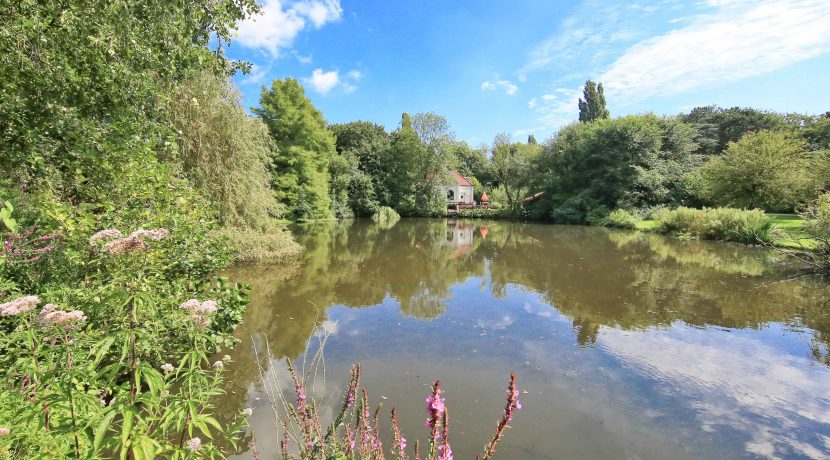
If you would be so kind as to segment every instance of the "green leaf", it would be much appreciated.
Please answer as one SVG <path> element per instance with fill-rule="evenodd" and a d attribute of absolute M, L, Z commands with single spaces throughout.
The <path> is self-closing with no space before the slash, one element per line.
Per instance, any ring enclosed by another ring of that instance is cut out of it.
<path fill-rule="evenodd" d="M 94 429 L 93 452 L 95 455 L 100 450 L 104 437 L 109 430 L 113 419 L 117 413 L 114 411 L 110 411 L 98 424 Z"/>

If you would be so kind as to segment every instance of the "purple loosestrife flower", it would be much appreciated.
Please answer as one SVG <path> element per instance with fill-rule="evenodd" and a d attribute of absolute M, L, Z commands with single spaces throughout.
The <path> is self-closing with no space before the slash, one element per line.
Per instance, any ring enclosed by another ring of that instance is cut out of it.
<path fill-rule="evenodd" d="M 6 303 L 0 304 L 0 316 L 15 316 L 21 313 L 33 310 L 40 302 L 40 300 L 38 296 L 31 295 L 18 298 Z"/>
<path fill-rule="evenodd" d="M 443 444 L 438 446 L 438 450 L 439 456 L 438 454 L 437 460 L 453 460 L 453 455 L 451 447 L 449 444 Z"/>
<path fill-rule="evenodd" d="M 428 416 L 425 423 L 425 427 L 429 428 L 433 439 L 440 439 L 440 434 L 438 430 L 438 423 L 442 415 L 446 409 L 444 400 L 441 396 L 442 392 L 439 380 L 435 380 L 433 387 L 433 391 L 431 395 L 426 398 L 426 409 Z"/>

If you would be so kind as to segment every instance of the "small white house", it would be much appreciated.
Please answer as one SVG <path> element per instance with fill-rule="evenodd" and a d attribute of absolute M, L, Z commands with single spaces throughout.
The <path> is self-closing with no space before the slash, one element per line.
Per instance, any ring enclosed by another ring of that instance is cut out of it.
<path fill-rule="evenodd" d="M 463 176 L 455 170 L 450 173 L 451 179 L 450 183 L 443 186 L 443 192 L 446 197 L 447 206 L 470 205 L 474 204 L 473 196 L 474 194 L 474 187 L 468 178 Z"/>

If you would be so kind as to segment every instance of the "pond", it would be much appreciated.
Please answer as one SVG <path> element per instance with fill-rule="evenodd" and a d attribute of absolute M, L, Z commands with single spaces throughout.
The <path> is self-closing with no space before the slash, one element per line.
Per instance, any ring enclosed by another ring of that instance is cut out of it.
<path fill-rule="evenodd" d="M 284 357 L 302 361 L 307 349 L 313 354 L 325 336 L 325 368 L 320 368 L 315 396 L 325 419 L 339 406 L 352 362 L 360 362 L 372 405 L 383 402 L 382 429 L 389 432 L 389 409 L 397 406 L 404 434 L 411 440 L 426 440 L 424 400 L 434 379 L 441 379 L 452 418 L 450 437 L 457 459 L 473 459 L 487 442 L 502 411 L 509 373 L 517 371 L 523 407 L 497 450 L 496 459 L 636 458 L 641 459 L 719 458 L 830 458 L 830 287 L 819 279 L 804 277 L 772 251 L 729 244 L 689 241 L 627 231 L 554 225 L 436 219 L 404 219 L 387 229 L 363 219 L 294 230 L 306 250 L 299 262 L 238 267 L 230 276 L 250 282 L 255 290 L 241 327 L 220 412 L 227 417 L 248 406 L 256 408 L 251 420 L 261 458 L 274 458 L 279 435 L 258 366 L 286 381 Z M 254 458 L 250 451 L 239 458 Z"/>

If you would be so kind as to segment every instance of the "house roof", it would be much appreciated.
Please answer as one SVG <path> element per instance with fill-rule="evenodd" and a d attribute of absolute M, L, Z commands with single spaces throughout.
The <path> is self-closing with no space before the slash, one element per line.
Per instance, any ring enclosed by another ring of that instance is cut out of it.
<path fill-rule="evenodd" d="M 468 178 L 464 177 L 460 173 L 456 171 L 452 171 L 451 174 L 452 178 L 455 180 L 458 185 L 463 186 L 471 186 L 473 185 Z"/>

